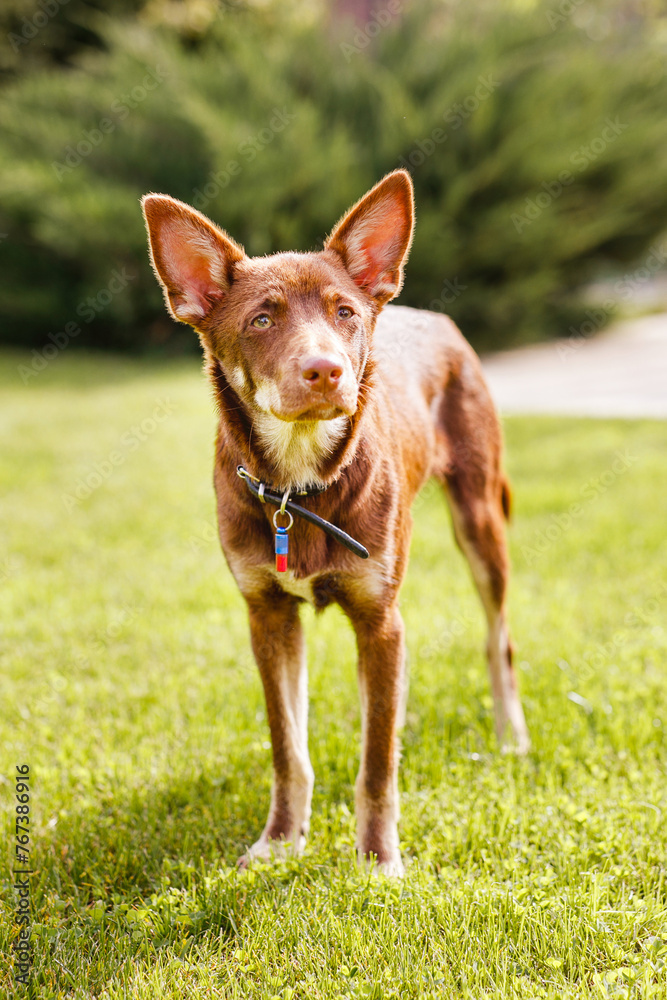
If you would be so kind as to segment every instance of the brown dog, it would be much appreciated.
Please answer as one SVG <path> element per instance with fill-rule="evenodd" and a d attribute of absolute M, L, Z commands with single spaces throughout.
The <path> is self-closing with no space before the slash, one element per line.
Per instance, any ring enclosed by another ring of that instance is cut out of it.
<path fill-rule="evenodd" d="M 502 440 L 498 421 L 475 354 L 451 321 L 440 314 L 400 307 L 381 308 L 399 293 L 413 229 L 412 185 L 408 173 L 398 170 L 385 177 L 341 219 L 320 253 L 281 253 L 251 260 L 237 243 L 197 211 L 165 195 L 149 194 L 143 200 L 153 264 L 171 315 L 198 331 L 220 411 L 215 467 L 220 539 L 227 561 L 248 606 L 252 646 L 264 686 L 273 750 L 274 782 L 268 819 L 261 837 L 243 858 L 269 858 L 288 844 L 298 852 L 308 833 L 313 779 L 307 744 L 307 675 L 298 604 L 307 599 L 319 609 L 336 600 L 350 618 L 357 637 L 364 744 L 356 787 L 357 848 L 391 874 L 402 872 L 397 829 L 399 739 L 406 695 L 404 632 L 397 597 L 406 568 L 411 531 L 411 502 L 428 477 L 438 477 L 449 499 L 456 538 L 468 561 L 485 609 L 489 629 L 487 650 L 499 739 L 510 725 L 516 750 L 527 750 L 528 736 L 514 674 L 505 611 L 508 565 L 504 520 L 509 513 L 509 490 L 502 468 Z M 325 518 L 325 529 L 304 519 L 298 507 Z M 274 556 L 274 527 L 277 551 L 289 544 L 288 569 L 283 555 Z"/>

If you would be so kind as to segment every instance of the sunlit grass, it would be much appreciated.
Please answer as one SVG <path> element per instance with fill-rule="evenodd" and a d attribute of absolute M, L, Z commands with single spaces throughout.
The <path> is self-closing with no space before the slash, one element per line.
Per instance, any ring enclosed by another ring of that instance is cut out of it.
<path fill-rule="evenodd" d="M 493 729 L 480 609 L 452 536 L 442 496 L 430 485 L 418 501 L 411 567 L 402 598 L 410 656 L 411 688 L 403 752 L 401 839 L 409 873 L 402 884 L 371 877 L 355 865 L 352 787 L 358 762 L 359 726 L 353 639 L 343 616 L 333 608 L 317 619 L 306 610 L 311 668 L 311 749 L 316 781 L 311 841 L 303 860 L 237 872 L 235 859 L 260 832 L 268 802 L 271 757 L 262 694 L 249 649 L 244 608 L 216 543 L 211 468 L 215 416 L 199 367 L 189 361 L 157 365 L 105 357 L 61 356 L 24 387 L 16 370 L 23 357 L 5 354 L 0 368 L 2 448 L 0 454 L 2 653 L 2 756 L 5 862 L 12 856 L 14 765 L 29 763 L 33 777 L 33 981 L 41 997 L 185 998 L 490 997 L 666 997 L 667 942 L 665 785 L 667 548 L 665 521 L 667 427 L 663 423 L 524 418 L 506 421 L 508 464 L 514 487 L 512 619 L 520 678 L 534 749 L 524 762 L 498 756 Z M 15 901 L 5 866 L 0 949 L 9 955 Z M 3 988 L 14 990 L 10 968 Z"/>

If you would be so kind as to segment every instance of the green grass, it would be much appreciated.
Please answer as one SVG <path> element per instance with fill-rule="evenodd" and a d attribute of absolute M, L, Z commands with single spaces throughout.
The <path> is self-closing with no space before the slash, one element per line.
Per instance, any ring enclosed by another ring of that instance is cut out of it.
<path fill-rule="evenodd" d="M 411 567 L 402 595 L 410 655 L 411 683 L 402 767 L 402 849 L 410 864 L 402 884 L 372 876 L 355 864 L 352 789 L 360 744 L 353 639 L 340 612 L 306 613 L 311 668 L 311 748 L 316 780 L 311 841 L 302 860 L 238 872 L 235 859 L 259 833 L 267 810 L 270 776 L 268 731 L 260 685 L 249 651 L 244 608 L 215 540 L 211 468 L 214 420 L 211 398 L 197 366 L 188 361 L 156 365 L 101 356 L 61 355 L 24 387 L 16 370 L 24 357 L 5 353 L 0 368 L 2 447 L 0 451 L 2 698 L 3 893 L 0 954 L 10 954 L 15 898 L 11 888 L 15 764 L 29 763 L 32 775 L 34 996 L 163 998 L 514 997 L 667 997 L 666 770 L 667 689 L 665 504 L 667 427 L 664 423 L 524 418 L 506 421 L 508 464 L 514 486 L 512 620 L 522 692 L 535 748 L 525 761 L 497 754 L 484 659 L 482 617 L 437 490 L 428 486 L 418 501 Z M 80 502 L 63 501 L 107 459 L 113 471 Z M 159 399 L 170 413 L 135 446 L 132 427 L 152 416 Z M 0 993 L 13 994 L 12 965 L 3 964 Z"/>

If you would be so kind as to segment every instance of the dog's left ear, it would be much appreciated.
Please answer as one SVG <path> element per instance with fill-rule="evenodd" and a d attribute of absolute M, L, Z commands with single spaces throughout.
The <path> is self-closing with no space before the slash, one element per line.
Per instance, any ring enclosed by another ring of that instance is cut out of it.
<path fill-rule="evenodd" d="M 337 251 L 355 282 L 381 306 L 399 294 L 403 280 L 403 267 L 411 244 L 414 220 L 413 188 L 410 176 L 405 170 L 397 170 L 388 175 L 371 189 L 339 222 L 326 242 L 325 248 Z"/>

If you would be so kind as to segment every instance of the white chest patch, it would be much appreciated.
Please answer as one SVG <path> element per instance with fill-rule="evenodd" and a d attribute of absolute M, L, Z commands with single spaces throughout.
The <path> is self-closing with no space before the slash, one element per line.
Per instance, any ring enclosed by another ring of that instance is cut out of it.
<path fill-rule="evenodd" d="M 284 488 L 322 484 L 317 474 L 321 461 L 332 453 L 346 433 L 349 417 L 343 416 L 324 421 L 283 421 L 268 413 L 259 413 L 254 418 L 253 427 L 267 455 L 281 472 L 283 482 L 275 484 Z"/>

